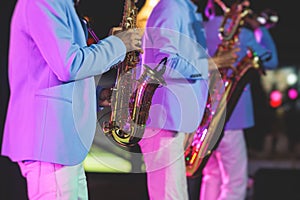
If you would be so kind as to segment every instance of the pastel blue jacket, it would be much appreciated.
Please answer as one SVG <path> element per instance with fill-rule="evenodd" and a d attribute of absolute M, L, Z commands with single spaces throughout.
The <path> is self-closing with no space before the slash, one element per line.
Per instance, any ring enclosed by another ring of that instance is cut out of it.
<path fill-rule="evenodd" d="M 12 17 L 9 56 L 9 74 L 10 96 L 5 125 L 2 149 L 2 155 L 7 156 L 13 161 L 28 160 L 37 160 L 68 165 L 75 165 L 83 161 L 89 151 L 94 137 L 96 125 L 96 93 L 94 77 L 109 70 L 111 66 L 123 60 L 126 52 L 126 47 L 120 39 L 114 36 L 110 36 L 88 47 L 84 31 L 75 10 L 72 0 L 18 0 Z"/>
<path fill-rule="evenodd" d="M 160 0 L 153 10 L 148 19 L 144 36 L 144 42 L 143 47 L 144 51 L 143 58 L 143 64 L 154 67 L 160 62 L 162 58 L 167 57 L 168 59 L 166 72 L 164 74 L 167 85 L 157 89 L 154 94 L 147 124 L 148 127 L 157 128 L 161 128 L 169 130 L 190 133 L 196 130 L 200 123 L 202 118 L 207 99 L 208 89 L 207 81 L 208 77 L 208 66 L 205 39 L 205 33 L 203 28 L 201 28 L 202 20 L 202 16 L 197 12 L 197 7 L 189 0 Z"/>

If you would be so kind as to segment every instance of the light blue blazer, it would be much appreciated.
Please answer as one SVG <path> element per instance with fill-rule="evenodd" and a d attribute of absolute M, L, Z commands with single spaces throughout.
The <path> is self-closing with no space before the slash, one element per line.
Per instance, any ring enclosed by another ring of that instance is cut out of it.
<path fill-rule="evenodd" d="M 73 0 L 18 0 L 12 18 L 9 57 L 9 72 L 10 98 L 7 113 L 3 138 L 2 155 L 7 156 L 13 161 L 28 160 L 37 160 L 68 165 L 75 165 L 83 161 L 89 151 L 94 137 L 96 124 L 96 93 L 94 77 L 109 70 L 111 66 L 123 60 L 126 52 L 126 47 L 120 39 L 114 36 L 110 36 L 87 48 L 85 34 L 74 8 Z"/>
<path fill-rule="evenodd" d="M 201 14 L 197 13 L 197 7 L 189 0 L 160 0 L 153 10 L 147 21 L 143 46 L 144 50 L 143 59 L 144 64 L 154 67 L 165 57 L 168 57 L 167 68 L 164 77 L 166 81 L 166 86 L 159 87 L 155 92 L 152 101 L 152 105 L 149 114 L 149 118 L 147 122 L 147 126 L 153 128 L 160 128 L 175 131 L 190 133 L 195 131 L 198 127 L 201 121 L 206 103 L 208 94 L 208 63 L 205 42 L 205 32 L 202 28 L 202 18 Z"/>

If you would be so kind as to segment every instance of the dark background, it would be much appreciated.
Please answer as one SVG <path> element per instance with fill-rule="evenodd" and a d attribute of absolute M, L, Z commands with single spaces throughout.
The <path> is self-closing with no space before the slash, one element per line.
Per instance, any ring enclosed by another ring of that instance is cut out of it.
<path fill-rule="evenodd" d="M 278 12 L 279 16 L 279 21 L 276 27 L 272 28 L 270 31 L 273 36 L 278 49 L 279 61 L 279 67 L 291 66 L 300 67 L 300 53 L 298 49 L 300 43 L 297 30 L 296 29 L 299 24 L 298 18 L 299 8 L 293 4 L 292 0 L 278 1 L 265 0 L 255 1 L 251 2 L 253 10 L 258 12 L 263 9 L 270 8 Z M 81 14 L 90 17 L 92 26 L 100 39 L 107 36 L 110 28 L 114 26 L 118 26 L 121 21 L 124 0 L 99 1 L 95 0 L 82 0 L 78 9 Z M 16 0 L 1 0 L 0 3 L 0 72 L 0 144 L 2 140 L 2 135 L 6 112 L 7 104 L 9 96 L 9 89 L 7 75 L 7 58 L 9 38 L 9 29 L 10 19 Z M 9 200 L 20 199 L 24 199 L 25 193 L 25 182 L 17 168 L 16 164 L 12 163 L 5 157 L 0 157 L 0 198 Z M 139 1 L 137 5 L 139 8 L 143 5 L 144 1 Z M 36 24 L 42 29 L 43 24 Z"/>

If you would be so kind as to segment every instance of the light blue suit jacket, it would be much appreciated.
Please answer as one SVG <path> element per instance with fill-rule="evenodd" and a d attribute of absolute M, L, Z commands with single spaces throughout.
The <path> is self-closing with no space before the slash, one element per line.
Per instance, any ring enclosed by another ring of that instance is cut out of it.
<path fill-rule="evenodd" d="M 96 93 L 94 77 L 109 70 L 111 66 L 123 60 L 126 52 L 126 47 L 118 37 L 111 36 L 92 45 L 87 47 L 85 34 L 73 5 L 73 0 L 18 0 L 14 12 L 11 23 L 11 32 L 9 58 L 9 70 L 10 96 L 3 139 L 2 154 L 9 157 L 14 161 L 27 160 L 37 160 L 68 165 L 74 165 L 83 161 L 89 151 L 95 133 L 96 121 Z"/>
<path fill-rule="evenodd" d="M 143 63 L 155 67 L 164 56 L 168 58 L 167 68 L 164 75 L 167 85 L 163 87 L 159 87 L 154 94 L 147 124 L 148 127 L 157 128 L 190 133 L 195 131 L 201 122 L 208 95 L 208 69 L 207 54 L 205 46 L 205 40 L 204 29 L 201 29 L 202 20 L 202 16 L 196 12 L 198 8 L 189 0 L 160 0 L 153 10 L 147 21 L 144 37 L 145 38 L 143 47 L 145 52 L 143 55 Z"/>

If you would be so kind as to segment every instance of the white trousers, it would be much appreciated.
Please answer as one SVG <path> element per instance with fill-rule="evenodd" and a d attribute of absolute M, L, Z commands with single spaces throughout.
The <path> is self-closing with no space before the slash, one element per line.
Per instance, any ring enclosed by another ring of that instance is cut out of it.
<path fill-rule="evenodd" d="M 31 200 L 88 200 L 88 194 L 87 183 L 84 169 L 82 164 L 74 166 L 66 166 L 52 163 L 36 161 L 25 161 L 23 162 L 18 162 L 23 176 L 26 178 L 27 184 L 28 198 Z"/>
<path fill-rule="evenodd" d="M 248 175 L 247 170 L 247 165 L 248 161 L 247 156 L 247 151 L 244 136 L 243 130 L 226 130 L 224 135 L 216 150 L 212 154 L 203 170 L 203 174 L 201 186 L 200 200 L 243 200 L 246 198 L 247 186 Z"/>
<path fill-rule="evenodd" d="M 184 141 L 184 133 L 176 133 L 171 131 L 154 129 L 147 128 L 144 133 L 144 138 L 140 142 L 141 149 L 143 154 L 144 160 L 146 167 L 147 177 L 148 191 L 150 200 L 187 200 L 188 198 L 187 182 L 185 170 L 184 153 L 183 143 Z"/>

